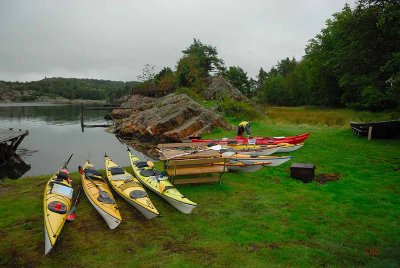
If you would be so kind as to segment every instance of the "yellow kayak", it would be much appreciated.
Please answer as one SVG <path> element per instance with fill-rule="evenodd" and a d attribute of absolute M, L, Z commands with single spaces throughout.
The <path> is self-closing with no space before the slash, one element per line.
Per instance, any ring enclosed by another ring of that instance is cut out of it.
<path fill-rule="evenodd" d="M 106 222 L 110 229 L 114 229 L 120 224 L 122 220 L 118 207 L 112 194 L 107 183 L 104 181 L 100 172 L 94 169 L 94 167 L 88 160 L 83 166 L 78 169 L 81 175 L 82 186 L 87 197 L 90 202 L 103 218 Z"/>
<path fill-rule="evenodd" d="M 135 175 L 141 183 L 160 196 L 181 212 L 186 214 L 190 214 L 197 204 L 193 202 L 185 197 L 172 185 L 167 176 L 158 171 L 146 162 L 143 162 L 129 151 L 128 152 L 129 158 Z"/>
<path fill-rule="evenodd" d="M 122 197 L 129 203 L 132 205 L 148 219 L 151 219 L 159 216 L 159 213 L 152 203 L 145 190 L 138 180 L 130 174 L 120 167 L 117 164 L 107 157 L 105 157 L 105 164 L 107 177 L 113 189 Z"/>
<path fill-rule="evenodd" d="M 71 207 L 73 191 L 71 184 L 71 180 L 67 168 L 63 167 L 51 177 L 45 187 L 43 204 L 44 208 L 44 218 L 45 240 L 45 254 L 48 254 L 54 246 L 57 241 L 66 220 L 67 214 Z"/>

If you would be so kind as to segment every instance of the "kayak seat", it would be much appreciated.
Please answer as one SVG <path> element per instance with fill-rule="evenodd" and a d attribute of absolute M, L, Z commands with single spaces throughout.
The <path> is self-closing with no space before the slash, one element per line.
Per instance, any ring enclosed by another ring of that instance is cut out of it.
<path fill-rule="evenodd" d="M 109 194 L 107 192 L 103 191 L 98 197 L 98 201 L 108 204 L 114 204 L 115 202 L 115 200 L 111 198 Z"/>
<path fill-rule="evenodd" d="M 139 198 L 143 198 L 147 196 L 147 193 L 145 191 L 141 190 L 135 190 L 131 191 L 129 195 L 130 195 L 130 197 L 135 199 Z"/>
<path fill-rule="evenodd" d="M 140 171 L 140 175 L 147 177 L 154 176 L 156 175 L 156 172 L 152 169 L 145 169 Z"/>
<path fill-rule="evenodd" d="M 140 161 L 142 162 L 138 162 L 134 164 L 139 168 L 141 168 L 148 167 L 148 166 L 147 162 L 146 162 Z"/>
<path fill-rule="evenodd" d="M 117 167 L 112 167 L 108 169 L 111 173 L 112 175 L 116 175 L 125 174 L 125 172 L 121 167 L 115 166 Z"/>
<path fill-rule="evenodd" d="M 57 175 L 56 179 L 55 180 L 60 182 L 64 180 L 68 180 L 69 177 L 68 174 L 67 174 L 63 172 L 59 172 Z"/>
<path fill-rule="evenodd" d="M 102 176 L 102 175 L 98 170 L 91 168 L 87 168 L 83 171 L 88 174 L 88 173 L 92 173 L 90 174 L 97 176 Z"/>
<path fill-rule="evenodd" d="M 175 187 L 170 185 L 168 187 L 167 185 L 164 189 L 164 191 L 166 191 L 170 189 L 174 189 Z"/>

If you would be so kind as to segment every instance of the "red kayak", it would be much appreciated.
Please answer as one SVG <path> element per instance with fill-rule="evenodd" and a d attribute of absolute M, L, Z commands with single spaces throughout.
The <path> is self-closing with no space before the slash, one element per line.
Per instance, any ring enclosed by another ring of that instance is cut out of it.
<path fill-rule="evenodd" d="M 190 141 L 195 142 L 206 142 L 218 144 L 225 143 L 251 144 L 264 145 L 275 145 L 281 143 L 297 144 L 302 143 L 309 137 L 310 133 L 304 133 L 306 134 L 295 135 L 297 136 L 281 137 L 258 137 L 244 138 L 240 136 L 238 136 L 233 139 L 220 139 L 214 140 L 208 139 L 210 140 L 200 139 L 193 139 Z"/>

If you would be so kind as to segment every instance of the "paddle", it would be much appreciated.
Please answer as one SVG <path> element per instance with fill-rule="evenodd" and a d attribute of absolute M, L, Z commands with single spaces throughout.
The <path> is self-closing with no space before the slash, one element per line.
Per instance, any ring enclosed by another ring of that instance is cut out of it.
<path fill-rule="evenodd" d="M 73 152 L 65 163 L 64 163 L 63 167 L 66 168 L 67 168 L 67 166 L 69 163 L 73 155 Z"/>
<path fill-rule="evenodd" d="M 81 190 L 79 186 L 78 187 L 78 192 L 73 205 L 67 214 L 66 219 L 67 221 L 71 222 L 75 220 L 76 218 L 76 206 L 79 201 L 80 194 L 80 190 Z"/>

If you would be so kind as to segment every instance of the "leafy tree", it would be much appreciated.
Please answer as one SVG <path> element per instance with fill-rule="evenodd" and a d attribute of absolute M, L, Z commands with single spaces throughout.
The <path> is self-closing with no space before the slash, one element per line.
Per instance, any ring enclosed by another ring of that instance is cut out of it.
<path fill-rule="evenodd" d="M 208 76 L 211 72 L 215 71 L 219 72 L 224 70 L 224 63 L 222 59 L 218 58 L 218 53 L 216 48 L 210 45 L 206 45 L 202 44 L 200 40 L 194 39 L 192 44 L 186 49 L 182 51 L 186 56 L 193 57 L 197 61 L 197 65 L 203 70 L 202 76 Z"/>
<path fill-rule="evenodd" d="M 237 66 L 237 67 L 233 66 L 228 68 L 223 74 L 224 77 L 228 79 L 233 86 L 237 88 L 244 94 L 247 96 L 250 96 L 252 92 L 251 91 L 251 85 L 246 73 L 241 67 Z"/>

